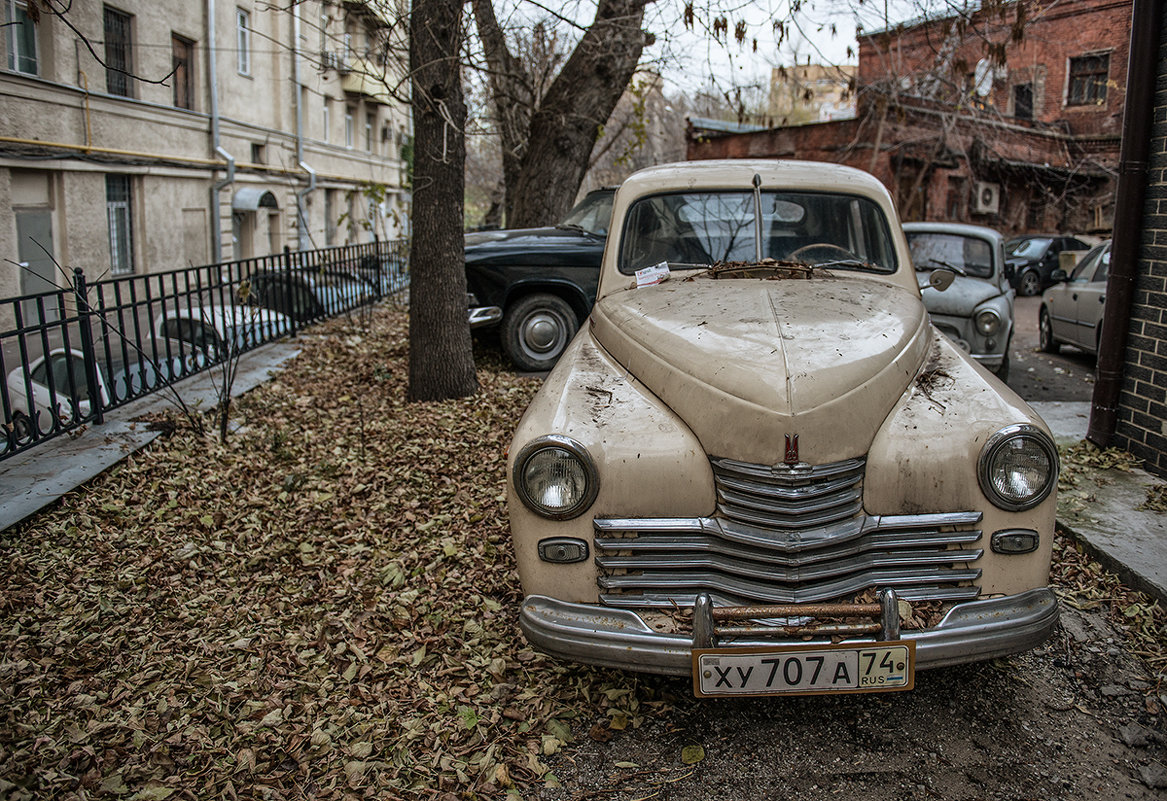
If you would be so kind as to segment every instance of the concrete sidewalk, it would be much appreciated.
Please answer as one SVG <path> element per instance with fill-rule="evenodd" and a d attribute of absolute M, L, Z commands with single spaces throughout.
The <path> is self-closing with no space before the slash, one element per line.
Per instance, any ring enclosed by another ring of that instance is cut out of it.
<path fill-rule="evenodd" d="M 1105 567 L 1118 575 L 1129 586 L 1146 592 L 1167 608 L 1167 513 L 1137 509 L 1147 500 L 1147 488 L 1165 483 L 1142 470 L 1131 470 L 1083 468 L 1077 477 L 1077 493 L 1063 493 L 1059 496 L 1058 521 L 1072 535 Z M 1030 404 L 1046 421 L 1059 445 L 1072 445 L 1084 439 L 1089 423 L 1090 403 L 1039 402 Z"/>
<path fill-rule="evenodd" d="M 1132 587 L 1145 591 L 1167 606 L 1167 514 L 1137 510 L 1146 498 L 1147 487 L 1163 482 L 1140 470 L 1128 471 L 1112 470 L 1085 470 L 1078 479 L 1079 489 L 1092 496 L 1086 504 L 1077 496 L 1064 493 L 1059 503 L 1058 521 L 1100 561 Z M 167 400 L 155 394 L 113 412 L 102 426 L 90 426 L 74 436 L 65 435 L 0 463 L 0 531 L 18 523 L 150 443 L 159 434 L 132 420 L 167 406 Z M 243 356 L 233 395 L 241 394 L 267 380 L 280 366 L 300 352 L 295 342 L 275 342 Z M 1090 403 L 1040 402 L 1031 405 L 1045 419 L 1059 444 L 1075 444 L 1085 437 L 1089 419 Z M 177 385 L 186 403 L 207 408 L 217 400 L 210 377 L 202 374 Z"/>
<path fill-rule="evenodd" d="M 63 435 L 0 462 L 0 532 L 21 521 L 115 465 L 130 454 L 144 447 L 160 435 L 133 420 L 151 412 L 175 408 L 165 392 L 157 392 L 110 412 L 102 425 L 89 425 L 78 431 Z M 242 355 L 231 395 L 236 397 L 267 381 L 276 370 L 301 351 L 295 341 L 277 341 Z M 218 396 L 209 371 L 184 380 L 174 385 L 186 405 L 207 410 L 217 403 Z"/>

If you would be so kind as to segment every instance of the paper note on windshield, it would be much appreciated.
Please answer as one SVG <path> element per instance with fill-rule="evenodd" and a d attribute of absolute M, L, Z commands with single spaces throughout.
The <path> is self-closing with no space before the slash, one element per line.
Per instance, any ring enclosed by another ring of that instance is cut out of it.
<path fill-rule="evenodd" d="M 658 284 L 668 279 L 670 274 L 667 262 L 661 262 L 659 264 L 636 271 L 635 275 L 637 288 Z"/>

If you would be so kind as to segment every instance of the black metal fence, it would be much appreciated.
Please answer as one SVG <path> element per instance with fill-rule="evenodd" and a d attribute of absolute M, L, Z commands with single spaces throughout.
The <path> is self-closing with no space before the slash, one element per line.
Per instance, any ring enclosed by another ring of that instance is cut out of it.
<path fill-rule="evenodd" d="M 89 282 L 80 269 L 61 276 L 66 288 L 0 300 L 0 411 L 4 427 L 0 435 L 0 460 L 90 423 L 100 424 L 109 410 L 208 369 L 320 319 L 356 310 L 408 287 L 407 246 L 403 239 L 273 255 L 158 273 L 124 276 Z"/>

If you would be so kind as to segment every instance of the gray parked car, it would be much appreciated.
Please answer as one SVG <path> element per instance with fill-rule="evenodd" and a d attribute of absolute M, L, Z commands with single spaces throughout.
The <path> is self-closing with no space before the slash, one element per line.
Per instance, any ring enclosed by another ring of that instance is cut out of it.
<path fill-rule="evenodd" d="M 923 300 L 935 326 L 962 349 L 1003 380 L 1007 380 L 1009 367 L 1008 350 L 1013 331 L 1014 292 L 1004 272 L 1004 239 L 998 232 L 986 227 L 955 223 L 915 222 L 904 225 Z M 950 286 L 942 290 L 929 285 L 928 274 L 937 269 L 947 269 L 957 274 Z"/>

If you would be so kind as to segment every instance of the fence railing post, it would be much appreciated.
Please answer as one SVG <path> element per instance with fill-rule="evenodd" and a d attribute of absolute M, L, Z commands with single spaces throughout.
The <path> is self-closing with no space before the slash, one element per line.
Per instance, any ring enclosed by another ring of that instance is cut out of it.
<path fill-rule="evenodd" d="M 88 301 L 86 279 L 82 268 L 74 268 L 74 287 L 79 325 L 79 330 L 87 390 L 90 401 L 90 410 L 94 417 L 94 423 L 101 425 L 104 421 L 103 408 L 104 400 L 101 396 L 98 378 L 98 367 L 92 334 L 91 319 L 92 314 Z"/>
<path fill-rule="evenodd" d="M 289 320 L 289 336 L 295 336 L 297 325 L 294 306 L 295 292 L 293 291 L 291 253 L 289 245 L 283 246 L 283 269 L 286 298 L 286 315 Z"/>

